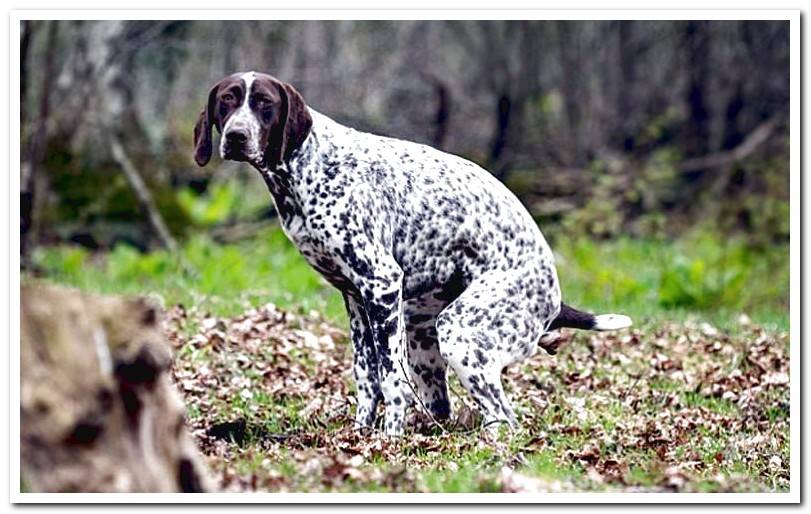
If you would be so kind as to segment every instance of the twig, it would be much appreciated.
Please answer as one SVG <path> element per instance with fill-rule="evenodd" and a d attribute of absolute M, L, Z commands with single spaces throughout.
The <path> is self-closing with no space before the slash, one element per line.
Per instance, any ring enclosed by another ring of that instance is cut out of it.
<path fill-rule="evenodd" d="M 113 135 L 111 130 L 107 130 L 113 159 L 120 166 L 126 177 L 138 202 L 145 214 L 150 225 L 163 246 L 173 253 L 177 252 L 178 246 L 165 224 L 162 217 L 156 207 L 151 194 L 140 174 L 129 158 L 117 137 Z"/>
<path fill-rule="evenodd" d="M 414 397 L 428 415 L 433 423 L 444 433 L 448 433 L 442 425 L 433 415 L 433 413 L 427 407 L 422 400 L 419 395 L 415 388 L 410 379 L 405 380 L 411 390 Z M 404 361 L 400 360 L 399 362 L 401 369 L 406 377 L 409 377 L 409 373 L 405 368 Z"/>
<path fill-rule="evenodd" d="M 277 224 L 271 219 L 256 221 L 249 221 L 224 225 L 220 225 L 212 228 L 210 232 L 212 239 L 220 243 L 233 243 L 243 239 L 249 238 L 254 236 L 266 228 Z"/>
<path fill-rule="evenodd" d="M 620 400 L 624 400 L 628 395 L 631 390 L 637 385 L 645 373 L 640 373 L 640 374 L 629 387 L 625 389 L 625 390 L 620 397 Z"/>

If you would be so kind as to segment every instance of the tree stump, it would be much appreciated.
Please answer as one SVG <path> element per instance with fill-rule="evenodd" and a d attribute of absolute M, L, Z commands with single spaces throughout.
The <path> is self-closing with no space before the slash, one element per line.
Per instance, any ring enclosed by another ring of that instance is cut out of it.
<path fill-rule="evenodd" d="M 35 492 L 202 492 L 210 490 L 209 479 L 199 460 L 197 450 L 185 427 L 183 406 L 168 376 L 172 356 L 161 330 L 160 310 L 143 299 L 95 296 L 72 290 L 42 285 L 24 285 L 21 289 L 21 473 L 23 490 Z"/>

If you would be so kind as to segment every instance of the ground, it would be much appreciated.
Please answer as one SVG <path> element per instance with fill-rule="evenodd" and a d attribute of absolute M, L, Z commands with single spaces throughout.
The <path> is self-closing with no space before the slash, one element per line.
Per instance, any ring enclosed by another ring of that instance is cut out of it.
<path fill-rule="evenodd" d="M 720 273 L 711 273 L 716 253 L 729 261 L 731 253 L 706 244 L 632 242 L 557 244 L 564 295 L 578 307 L 626 312 L 635 318 L 635 328 L 614 333 L 564 332 L 565 340 L 555 357 L 540 350 L 530 359 L 505 370 L 504 380 L 523 427 L 517 433 L 481 434 L 471 401 L 455 380 L 451 388 L 456 417 L 444 426 L 415 410 L 406 437 L 390 439 L 377 432 L 358 433 L 351 428 L 354 408 L 351 354 L 339 295 L 308 268 L 278 230 L 239 245 L 219 245 L 200 237 L 189 240 L 177 257 L 158 252 L 143 255 L 123 246 L 105 254 L 92 254 L 72 248 L 41 249 L 35 257 L 42 277 L 24 276 L 24 280 L 46 280 L 106 293 L 146 293 L 166 306 L 165 331 L 174 349 L 174 380 L 185 399 L 188 424 L 221 487 L 235 491 L 785 491 L 789 488 L 789 344 L 787 312 L 788 269 L 776 266 L 784 254 L 763 258 L 741 254 Z M 735 270 L 748 281 L 740 287 L 728 270 Z M 755 266 L 772 266 L 771 274 L 762 277 Z"/>
<path fill-rule="evenodd" d="M 474 408 L 457 383 L 452 389 L 457 417 L 443 427 L 424 415 L 414 414 L 410 432 L 401 439 L 388 439 L 379 432 L 359 433 L 351 429 L 354 404 L 351 375 L 351 351 L 345 332 L 317 317 L 297 316 L 269 304 L 232 318 L 219 318 L 175 307 L 168 312 L 167 331 L 176 350 L 175 379 L 187 403 L 190 425 L 215 473 L 228 490 L 297 491 L 570 491 L 577 490 L 688 491 L 780 491 L 788 488 L 789 441 L 788 336 L 784 333 L 769 333 L 745 320 L 737 335 L 724 333 L 707 324 L 669 324 L 609 334 L 569 333 L 556 357 L 543 353 L 505 371 L 505 381 L 521 417 L 521 431 L 493 436 L 479 431 Z"/>

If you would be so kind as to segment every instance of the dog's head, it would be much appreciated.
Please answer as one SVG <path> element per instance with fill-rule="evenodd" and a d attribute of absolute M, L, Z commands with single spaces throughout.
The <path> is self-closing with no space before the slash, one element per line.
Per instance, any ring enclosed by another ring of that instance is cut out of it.
<path fill-rule="evenodd" d="M 259 167 L 273 167 L 288 159 L 293 150 L 301 146 L 309 132 L 312 124 L 312 119 L 302 97 L 292 86 L 266 74 L 249 72 L 230 75 L 221 80 L 210 89 L 207 103 L 202 111 L 194 128 L 195 160 L 199 166 L 205 166 L 212 156 L 212 126 L 216 127 L 221 136 L 219 148 L 221 158 L 238 161 L 245 161 Z"/>

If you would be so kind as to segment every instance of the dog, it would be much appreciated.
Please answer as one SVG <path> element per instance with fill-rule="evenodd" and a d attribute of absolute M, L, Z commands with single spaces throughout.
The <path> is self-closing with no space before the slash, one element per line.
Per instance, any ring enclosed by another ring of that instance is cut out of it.
<path fill-rule="evenodd" d="M 219 153 L 222 159 L 247 162 L 260 172 L 271 194 L 284 232 L 311 266 L 342 293 L 349 317 L 357 395 L 355 427 L 374 427 L 378 402 L 385 403 L 384 433 L 394 436 L 404 433 L 406 407 L 417 402 L 439 421 L 451 416 L 446 377 L 449 366 L 480 409 L 486 426 L 519 426 L 500 379 L 503 368 L 528 357 L 550 340 L 560 327 L 614 331 L 631 325 L 631 319 L 619 314 L 592 315 L 563 304 L 552 252 L 534 220 L 515 195 L 483 168 L 470 161 L 424 145 L 358 131 L 342 125 L 308 106 L 296 88 L 267 74 L 250 71 L 226 76 L 212 87 L 194 128 L 195 162 L 204 167 L 213 153 L 212 128 L 220 132 Z"/>

